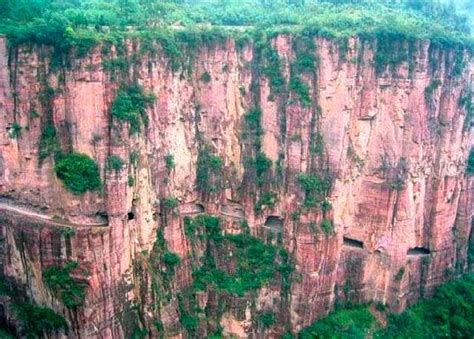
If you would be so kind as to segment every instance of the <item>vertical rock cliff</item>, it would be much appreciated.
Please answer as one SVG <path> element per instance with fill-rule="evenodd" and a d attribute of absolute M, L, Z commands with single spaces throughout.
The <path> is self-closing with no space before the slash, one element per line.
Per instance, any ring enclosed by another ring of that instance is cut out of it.
<path fill-rule="evenodd" d="M 8 48 L 6 38 L 0 38 L 0 264 L 5 278 L 38 304 L 46 305 L 65 317 L 69 324 L 68 336 L 86 338 L 123 338 L 138 333 L 159 336 L 204 336 L 219 332 L 225 335 L 271 337 L 300 329 L 330 311 L 337 301 L 382 302 L 397 312 L 432 292 L 434 287 L 473 268 L 468 258 L 473 249 L 474 176 L 466 174 L 466 160 L 473 144 L 471 96 L 474 66 L 467 53 L 422 41 L 413 42 L 395 41 L 388 47 L 373 40 L 351 39 L 342 42 L 313 37 L 282 34 L 268 40 L 241 44 L 231 39 L 202 45 L 175 61 L 162 45 L 144 46 L 144 42 L 129 40 L 123 46 L 99 47 L 83 57 L 70 58 L 66 65 L 54 63 L 54 51 L 37 45 Z M 69 192 L 56 174 L 54 151 L 84 153 L 98 164 L 103 188 L 80 195 Z M 112 112 L 118 96 L 138 84 L 155 101 L 148 105 L 139 132 Z M 62 271 L 86 292 L 78 305 L 67 304 L 60 289 L 54 289 L 47 277 L 52 267 Z M 4 317 L 13 327 L 18 320 L 9 307 L 10 299 L 2 297 Z M 122 159 L 115 168 L 112 159 Z"/>

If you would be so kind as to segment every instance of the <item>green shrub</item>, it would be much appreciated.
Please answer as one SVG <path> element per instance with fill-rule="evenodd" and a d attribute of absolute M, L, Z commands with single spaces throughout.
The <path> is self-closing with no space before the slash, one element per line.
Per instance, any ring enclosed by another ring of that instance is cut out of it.
<path fill-rule="evenodd" d="M 276 204 L 278 201 L 278 197 L 276 193 L 272 192 L 264 192 L 256 203 L 254 209 L 257 214 L 262 212 L 264 208 L 273 208 Z"/>
<path fill-rule="evenodd" d="M 95 191 L 101 188 L 101 182 L 99 173 L 99 169 L 95 161 L 88 156 L 84 154 L 74 152 L 65 155 L 61 155 L 54 167 L 57 177 L 62 180 L 66 188 L 74 194 L 82 194 L 88 191 Z"/>
<path fill-rule="evenodd" d="M 69 329 L 66 321 L 63 317 L 47 307 L 34 304 L 28 301 L 21 303 L 13 303 L 12 307 L 15 315 L 19 320 L 29 337 L 43 337 L 45 333 L 50 333 Z M 2 337 L 0 331 L 0 337 Z"/>
<path fill-rule="evenodd" d="M 309 174 L 303 173 L 297 176 L 297 180 L 301 187 L 305 192 L 304 206 L 309 207 L 315 206 L 318 203 L 323 201 L 325 194 L 329 189 L 330 183 L 326 180 L 318 175 L 314 174 Z"/>
<path fill-rule="evenodd" d="M 57 295 L 66 307 L 74 309 L 83 304 L 86 294 L 86 285 L 75 280 L 71 276 L 71 272 L 78 267 L 78 263 L 74 261 L 70 261 L 61 266 L 53 266 L 48 268 L 43 271 L 43 279 L 46 285 L 50 288 L 53 293 Z"/>
<path fill-rule="evenodd" d="M 135 180 L 133 176 L 129 175 L 128 178 L 127 183 L 129 187 L 133 187 L 135 183 Z"/>
<path fill-rule="evenodd" d="M 47 124 L 43 129 L 41 135 L 39 145 L 39 157 L 40 161 L 45 159 L 51 155 L 56 155 L 60 150 L 59 142 L 58 142 L 56 134 L 56 130 L 53 124 Z"/>
<path fill-rule="evenodd" d="M 327 235 L 328 235 L 332 234 L 334 230 L 333 223 L 328 219 L 323 219 L 321 222 L 320 226 L 323 232 Z"/>
<path fill-rule="evenodd" d="M 130 127 L 130 133 L 133 134 L 140 132 L 142 125 L 148 126 L 148 116 L 146 111 L 148 107 L 152 105 L 156 99 L 153 94 L 146 94 L 141 86 L 137 84 L 124 86 L 120 88 L 116 97 L 112 104 L 112 115 L 119 120 L 128 122 Z"/>
<path fill-rule="evenodd" d="M 268 328 L 272 326 L 275 322 L 275 316 L 273 312 L 263 312 L 265 313 L 261 313 L 256 316 L 256 321 L 259 325 L 260 326 L 264 328 Z"/>
<path fill-rule="evenodd" d="M 362 305 L 357 306 L 349 306 L 337 309 L 324 318 L 315 322 L 310 326 L 298 333 L 298 338 L 302 339 L 321 338 L 365 338 L 367 337 L 372 326 L 375 322 L 375 319 L 366 306 Z"/>
<path fill-rule="evenodd" d="M 405 268 L 403 267 L 401 267 L 397 273 L 394 278 L 397 282 L 401 281 L 403 277 L 405 272 Z"/>
<path fill-rule="evenodd" d="M 163 202 L 163 207 L 167 210 L 172 210 L 176 208 L 178 206 L 179 202 L 177 198 L 173 197 L 170 197 L 163 199 L 162 204 Z"/>
<path fill-rule="evenodd" d="M 106 161 L 106 166 L 107 170 L 112 171 L 118 172 L 123 168 L 125 164 L 124 162 L 119 156 L 115 155 L 109 155 Z"/>
<path fill-rule="evenodd" d="M 474 276 L 471 274 L 462 278 L 445 284 L 437 289 L 433 297 L 427 300 L 423 300 L 412 306 L 400 314 L 393 314 L 388 317 L 388 324 L 386 328 L 375 333 L 374 338 L 378 339 L 405 338 L 415 338 L 419 339 L 438 338 L 471 338 L 474 331 Z"/>
<path fill-rule="evenodd" d="M 12 139 L 17 139 L 21 136 L 21 132 L 22 128 L 17 122 L 13 123 L 10 130 L 9 131 L 9 137 Z"/>
<path fill-rule="evenodd" d="M 268 174 L 272 167 L 272 161 L 268 158 L 266 157 L 265 153 L 261 152 L 258 152 L 255 159 L 255 168 L 257 181 L 257 185 L 262 186 L 265 182 Z"/>
<path fill-rule="evenodd" d="M 129 160 L 130 164 L 134 165 L 135 167 L 138 164 L 139 160 L 139 152 L 135 150 L 133 151 L 131 151 L 129 155 Z"/>
<path fill-rule="evenodd" d="M 207 71 L 203 73 L 202 74 L 200 78 L 201 81 L 205 83 L 209 83 L 211 81 L 211 77 L 209 73 Z"/>
<path fill-rule="evenodd" d="M 167 267 L 171 268 L 172 270 L 176 266 L 181 262 L 181 258 L 175 253 L 168 251 L 166 251 L 163 256 L 163 261 Z"/>
<path fill-rule="evenodd" d="M 171 154 L 167 154 L 165 157 L 165 162 L 167 170 L 170 171 L 175 168 L 174 156 Z"/>
<path fill-rule="evenodd" d="M 308 107 L 311 106 L 311 102 L 312 102 L 310 94 L 310 89 L 308 85 L 298 76 L 294 75 L 291 76 L 289 86 L 290 90 L 297 94 L 298 97 L 301 103 L 304 107 Z"/>
<path fill-rule="evenodd" d="M 200 151 L 198 155 L 196 178 L 197 189 L 202 192 L 210 193 L 212 192 L 216 192 L 222 188 L 221 178 L 222 164 L 222 159 L 218 156 L 211 154 L 209 149 L 210 148 L 206 147 Z"/>
<path fill-rule="evenodd" d="M 466 173 L 469 175 L 473 175 L 474 173 L 474 149 L 471 149 L 469 155 L 467 163 Z"/>

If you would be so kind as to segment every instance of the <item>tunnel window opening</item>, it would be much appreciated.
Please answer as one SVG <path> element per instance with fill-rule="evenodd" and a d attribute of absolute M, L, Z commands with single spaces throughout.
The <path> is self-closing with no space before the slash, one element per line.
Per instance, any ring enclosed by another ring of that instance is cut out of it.
<path fill-rule="evenodd" d="M 407 251 L 407 255 L 428 255 L 430 254 L 430 250 L 428 248 L 420 247 L 414 247 L 416 248 L 411 248 Z"/>
<path fill-rule="evenodd" d="M 363 249 L 363 242 L 358 240 L 352 239 L 347 237 L 343 237 L 343 244 L 350 247 Z"/>
<path fill-rule="evenodd" d="M 135 216 L 133 212 L 128 212 L 127 216 L 128 220 L 134 220 Z"/>
<path fill-rule="evenodd" d="M 108 224 L 109 218 L 108 219 L 108 214 L 105 212 L 98 212 L 97 214 L 96 212 L 96 217 L 99 218 L 102 223 L 107 224 Z"/>

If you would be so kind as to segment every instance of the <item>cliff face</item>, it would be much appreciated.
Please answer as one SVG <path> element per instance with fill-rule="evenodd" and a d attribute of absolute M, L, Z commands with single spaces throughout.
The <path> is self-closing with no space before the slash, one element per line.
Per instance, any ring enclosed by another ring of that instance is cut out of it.
<path fill-rule="evenodd" d="M 379 71 L 373 43 L 349 39 L 346 48 L 326 39 L 314 38 L 312 69 L 298 70 L 298 41 L 285 34 L 273 39 L 270 50 L 277 52 L 284 90 L 277 90 L 271 74 L 257 67 L 270 61 L 249 44 L 238 49 L 233 40 L 199 49 L 188 70 L 173 71 L 164 52 L 140 54 L 137 41 L 125 45 L 127 66 L 119 71 L 104 67 L 104 60 L 118 60 L 115 48 L 106 57 L 99 49 L 63 68 L 53 67 L 48 49 L 37 47 L 7 48 L 5 39 L 0 40 L 0 226 L 0 261 L 5 277 L 26 288 L 31 298 L 64 314 L 70 323 L 69 336 L 121 338 L 144 326 L 151 335 L 208 335 L 221 328 L 223 334 L 270 336 L 301 328 L 330 311 L 337 300 L 374 301 L 387 304 L 394 312 L 402 310 L 441 283 L 469 269 L 468 255 L 474 209 L 474 178 L 465 175 L 467 154 L 473 142 L 468 113 L 460 103 L 471 89 L 473 66 L 465 55 L 465 69 L 455 76 L 456 54 L 419 41 L 407 59 Z M 225 234 L 238 234 L 245 220 L 253 237 L 287 250 L 295 267 L 287 282 L 279 271 L 273 281 L 240 296 L 210 288 L 188 294 L 197 268 L 203 265 L 201 256 L 211 252 L 218 267 L 226 265 L 220 254 L 232 255 L 234 249 L 216 246 L 212 241 L 193 240 L 186 228 L 191 218 L 204 214 L 219 216 Z M 68 192 L 54 173 L 54 156 L 41 156 L 40 146 L 46 124 L 53 123 L 61 150 L 85 153 L 98 162 L 104 184 L 103 192 L 89 192 L 80 196 Z M 111 105 L 122 82 L 137 82 L 156 96 L 156 102 L 148 109 L 149 125 L 138 134 L 129 134 L 129 127 L 111 115 Z M 42 274 L 48 267 L 74 260 L 85 273 L 73 273 L 74 278 L 88 283 L 84 305 L 73 309 L 64 307 L 57 295 L 46 286 Z M 171 275 L 155 274 L 149 257 L 160 248 L 178 255 L 181 260 L 174 269 L 160 268 Z M 207 172 L 216 189 L 199 188 L 197 174 L 206 154 L 220 159 L 219 173 Z M 316 173 L 330 184 L 315 205 L 311 202 L 312 189 L 302 174 Z M 117 171 L 105 169 L 106 159 L 111 153 L 125 160 L 125 167 Z M 258 163 L 259 154 L 272 161 L 271 168 L 261 173 L 248 163 Z M 266 326 L 261 314 L 270 314 L 278 320 Z M 197 326 L 186 326 L 188 313 L 197 317 Z M 256 129 L 249 114 L 256 107 L 258 112 Z M 12 138 L 12 130 L 21 125 L 21 135 Z M 57 216 L 69 222 L 47 219 Z"/>

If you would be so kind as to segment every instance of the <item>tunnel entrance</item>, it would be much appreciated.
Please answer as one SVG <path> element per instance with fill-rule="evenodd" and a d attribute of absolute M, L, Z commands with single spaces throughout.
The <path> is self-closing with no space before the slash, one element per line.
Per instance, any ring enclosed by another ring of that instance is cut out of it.
<path fill-rule="evenodd" d="M 283 219 L 277 216 L 268 216 L 265 222 L 264 226 L 276 232 L 281 232 L 283 228 Z"/>
<path fill-rule="evenodd" d="M 363 249 L 363 242 L 358 240 L 352 239 L 344 236 L 343 239 L 343 245 L 350 247 L 356 248 Z"/>
<path fill-rule="evenodd" d="M 134 220 L 135 216 L 133 212 L 128 212 L 127 215 L 128 220 Z"/>
<path fill-rule="evenodd" d="M 411 256 L 428 255 L 430 254 L 430 250 L 428 248 L 420 247 L 413 247 L 415 248 L 411 248 L 407 251 L 407 255 Z"/>

